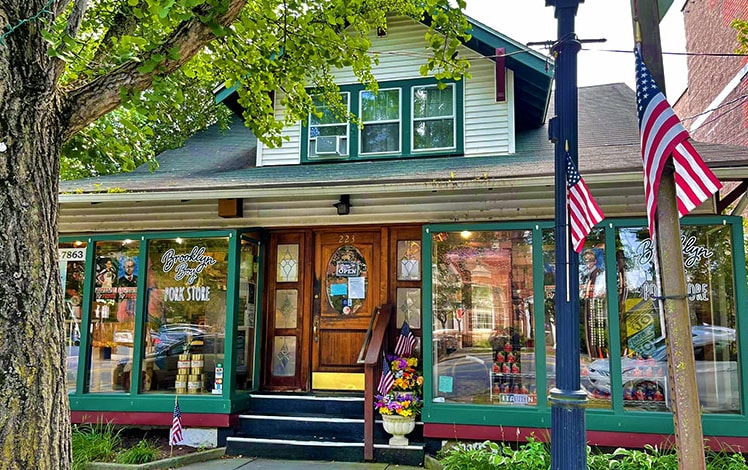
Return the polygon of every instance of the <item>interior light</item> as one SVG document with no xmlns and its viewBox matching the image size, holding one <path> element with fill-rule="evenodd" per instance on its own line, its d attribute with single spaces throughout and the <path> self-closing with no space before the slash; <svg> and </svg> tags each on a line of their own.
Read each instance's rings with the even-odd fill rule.
<svg viewBox="0 0 748 470">
<path fill-rule="evenodd" d="M 461 232 L 461 235 L 463 239 L 468 239 L 471 237 L 472 233 L 469 231 L 466 230 Z"/>
<path fill-rule="evenodd" d="M 181 244 L 183 243 L 183 239 L 180 237 L 178 237 L 175 239 L 176 243 Z"/>
</svg>

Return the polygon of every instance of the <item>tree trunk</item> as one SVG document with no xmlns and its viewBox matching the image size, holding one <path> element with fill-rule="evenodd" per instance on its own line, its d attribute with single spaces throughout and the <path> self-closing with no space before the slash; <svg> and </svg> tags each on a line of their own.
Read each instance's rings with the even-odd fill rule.
<svg viewBox="0 0 748 470">
<path fill-rule="evenodd" d="M 47 24 L 34 19 L 11 31 L 0 45 L 0 227 L 0 377 L 0 460 L 4 469 L 69 469 L 71 459 L 69 406 L 65 382 L 65 356 L 63 336 L 63 312 L 59 268 L 57 262 L 57 240 L 59 153 L 61 146 L 59 114 L 51 63 L 38 30 Z M 46 1 L 6 1 L 0 8 L 0 17 L 15 25 L 18 19 L 30 18 L 43 9 Z"/>
</svg>

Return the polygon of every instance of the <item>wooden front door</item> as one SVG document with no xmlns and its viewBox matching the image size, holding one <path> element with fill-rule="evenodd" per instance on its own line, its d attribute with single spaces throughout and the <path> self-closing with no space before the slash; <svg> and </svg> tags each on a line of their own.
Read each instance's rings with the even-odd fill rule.
<svg viewBox="0 0 748 470">
<path fill-rule="evenodd" d="M 373 311 L 385 300 L 384 277 L 386 261 L 381 249 L 382 232 L 376 230 L 360 231 L 345 229 L 330 231 L 320 231 L 315 234 L 315 251 L 314 300 L 312 320 L 312 388 L 317 389 L 363 389 L 363 365 L 358 361 Z"/>
<path fill-rule="evenodd" d="M 363 365 L 357 362 L 374 309 L 386 300 L 386 257 L 382 250 L 383 232 L 377 229 L 346 229 L 297 230 L 272 233 L 269 241 L 264 338 L 264 359 L 263 388 L 270 390 L 285 390 L 306 391 L 312 389 L 344 390 L 349 389 L 363 389 Z"/>
</svg>

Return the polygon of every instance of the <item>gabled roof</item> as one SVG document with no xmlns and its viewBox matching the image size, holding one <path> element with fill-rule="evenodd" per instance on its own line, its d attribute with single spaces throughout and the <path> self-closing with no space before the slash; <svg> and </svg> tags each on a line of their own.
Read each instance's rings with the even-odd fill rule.
<svg viewBox="0 0 748 470">
<path fill-rule="evenodd" d="M 496 62 L 496 49 L 503 48 L 505 52 L 505 66 L 514 72 L 515 120 L 517 130 L 537 128 L 544 123 L 552 87 L 554 64 L 552 60 L 536 51 L 496 31 L 472 18 L 469 17 L 471 39 L 464 46 Z M 237 111 L 236 92 L 238 87 L 234 86 L 227 88 L 220 86 L 214 91 L 216 104 L 224 102 L 233 110 Z M 430 22 L 428 17 L 422 21 L 427 26 Z M 273 61 L 275 54 L 271 57 Z"/>
<path fill-rule="evenodd" d="M 273 194 L 286 194 L 300 197 L 305 194 L 365 191 L 384 192 L 412 191 L 428 192 L 438 189 L 481 187 L 499 190 L 504 187 L 510 194 L 519 186 L 546 187 L 553 184 L 554 166 L 554 147 L 548 140 L 547 126 L 517 134 L 517 154 L 479 157 L 455 157 L 327 163 L 262 167 L 239 167 L 238 161 L 250 159 L 257 141 L 238 120 L 225 134 L 212 128 L 196 135 L 181 148 L 159 155 L 160 168 L 152 173 L 140 169 L 134 172 L 74 181 L 63 181 L 60 186 L 62 202 L 90 202 L 128 200 L 163 200 L 196 197 L 262 197 Z M 625 83 L 579 88 L 579 169 L 589 186 L 608 186 L 613 192 L 618 185 L 629 184 L 641 185 L 642 169 L 634 93 Z M 721 179 L 748 178 L 748 147 L 697 143 L 695 147 Z M 108 188 L 116 188 L 118 192 L 107 194 Z"/>
</svg>

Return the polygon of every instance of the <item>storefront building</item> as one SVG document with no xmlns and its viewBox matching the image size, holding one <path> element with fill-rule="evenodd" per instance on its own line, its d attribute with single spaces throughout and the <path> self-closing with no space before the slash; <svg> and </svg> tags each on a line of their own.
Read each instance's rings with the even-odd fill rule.
<svg viewBox="0 0 748 470">
<path fill-rule="evenodd" d="M 265 148 L 237 119 L 226 134 L 214 127 L 196 135 L 181 148 L 160 155 L 160 169 L 61 183 L 60 262 L 67 312 L 67 383 L 74 422 L 108 420 L 123 424 L 167 425 L 178 394 L 186 426 L 217 428 L 228 434 L 258 393 L 347 395 L 364 389 L 361 358 L 373 312 L 384 304 L 395 305 L 390 337 L 407 321 L 418 338 L 425 380 L 423 436 L 435 439 L 523 440 L 528 435 L 546 436 L 551 426 L 547 393 L 555 379 L 555 269 L 553 222 L 553 152 L 544 123 L 552 75 L 544 57 L 475 22 L 473 38 L 462 51 L 473 59 L 472 79 L 436 87 L 434 80 L 424 80 L 412 60 L 398 53 L 381 57 L 380 95 L 370 95 L 341 74 L 341 91 L 369 124 L 368 130 L 337 121 L 329 112 L 287 130 L 288 141 L 278 149 Z M 656 303 L 652 248 L 647 234 L 633 90 L 621 84 L 580 89 L 580 170 L 607 217 L 591 234 L 580 257 L 580 374 L 589 402 L 586 420 L 590 444 L 610 445 L 660 443 L 673 433 L 662 316 Z M 748 299 L 741 217 L 725 215 L 723 200 L 708 201 L 682 222 L 682 240 L 704 433 L 741 447 L 748 443 L 745 388 L 748 325 L 742 323 Z M 696 144 L 707 162 L 722 180 L 748 179 L 748 148 Z M 371 37 L 381 51 L 417 48 L 421 24 L 393 18 L 386 38 Z M 500 48 L 513 53 L 500 68 L 491 57 Z M 231 103 L 230 89 L 217 98 Z"/>
</svg>

